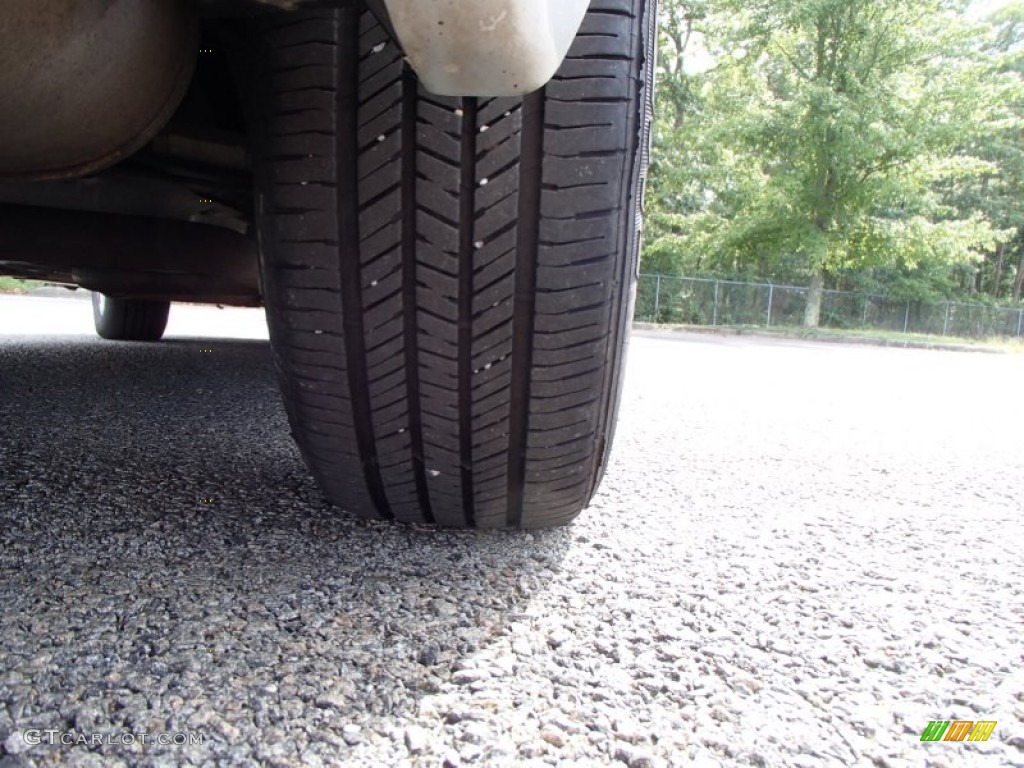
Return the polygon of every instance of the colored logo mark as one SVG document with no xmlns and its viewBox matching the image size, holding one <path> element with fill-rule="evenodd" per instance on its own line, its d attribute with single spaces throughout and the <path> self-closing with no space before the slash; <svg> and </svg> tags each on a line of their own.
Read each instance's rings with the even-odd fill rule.
<svg viewBox="0 0 1024 768">
<path fill-rule="evenodd" d="M 997 724 L 997 721 L 930 721 L 923 733 L 920 740 L 929 742 L 942 741 L 952 741 L 956 742 L 971 741 L 988 741 Z"/>
</svg>

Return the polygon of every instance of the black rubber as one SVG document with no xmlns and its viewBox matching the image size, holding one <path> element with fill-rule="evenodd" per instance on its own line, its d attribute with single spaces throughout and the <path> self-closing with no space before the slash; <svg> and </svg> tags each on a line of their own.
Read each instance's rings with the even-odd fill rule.
<svg viewBox="0 0 1024 768">
<path fill-rule="evenodd" d="M 650 126 L 655 0 L 593 0 L 579 36 L 554 81 L 524 99 L 447 99 L 424 92 L 376 16 L 362 8 L 276 15 L 262 22 L 256 52 L 258 218 L 268 319 L 287 409 L 297 442 L 327 496 L 339 506 L 363 516 L 459 527 L 543 527 L 567 523 L 589 502 L 604 469 L 617 411 L 624 351 L 635 288 L 641 205 Z"/>
<path fill-rule="evenodd" d="M 100 293 L 92 292 L 93 315 L 97 334 L 104 339 L 134 341 L 157 341 L 163 336 L 169 315 L 170 302 L 126 299 L 113 299 L 107 296 L 101 308 Z"/>
</svg>

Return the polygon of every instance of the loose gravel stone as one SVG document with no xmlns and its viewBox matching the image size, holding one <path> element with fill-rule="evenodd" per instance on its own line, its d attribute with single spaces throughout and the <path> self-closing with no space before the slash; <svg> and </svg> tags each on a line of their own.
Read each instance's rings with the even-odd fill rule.
<svg viewBox="0 0 1024 768">
<path fill-rule="evenodd" d="M 411 754 L 418 754 L 426 751 L 430 743 L 430 735 L 423 727 L 413 725 L 407 728 L 404 734 L 404 743 Z"/>
<path fill-rule="evenodd" d="M 540 738 L 557 749 L 561 749 L 566 744 L 566 735 L 561 731 L 551 727 L 543 729 L 540 733 Z"/>
<path fill-rule="evenodd" d="M 484 744 L 490 739 L 491 733 L 490 728 L 482 722 L 469 722 L 462 731 L 461 740 L 473 744 Z"/>
<path fill-rule="evenodd" d="M 19 755 L 29 750 L 32 745 L 27 741 L 23 730 L 18 730 L 9 734 L 3 742 L 3 746 L 7 754 L 12 755 Z"/>
</svg>

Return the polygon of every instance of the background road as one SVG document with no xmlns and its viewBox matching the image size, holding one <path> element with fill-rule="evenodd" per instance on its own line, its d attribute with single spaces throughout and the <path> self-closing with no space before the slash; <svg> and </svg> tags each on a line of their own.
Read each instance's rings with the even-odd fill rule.
<svg viewBox="0 0 1024 768">
<path fill-rule="evenodd" d="M 1020 766 L 1024 760 L 1024 454 L 1024 358 L 672 334 L 634 336 L 614 458 L 594 505 L 571 528 L 535 534 L 438 532 L 354 521 L 323 503 L 287 433 L 260 313 L 175 306 L 165 343 L 137 345 L 95 341 L 87 301 L 0 298 L 0 765 L 336 764 L 577 765 Z M 77 734 L 201 733 L 202 745 L 29 746 L 23 736 L 33 728 Z M 990 742 L 921 744 L 924 727 L 935 719 L 997 720 Z"/>
</svg>

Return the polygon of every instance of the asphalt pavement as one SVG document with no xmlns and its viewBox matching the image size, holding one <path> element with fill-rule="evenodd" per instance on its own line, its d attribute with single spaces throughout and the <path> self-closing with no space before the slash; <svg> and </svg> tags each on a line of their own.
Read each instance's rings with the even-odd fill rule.
<svg viewBox="0 0 1024 768">
<path fill-rule="evenodd" d="M 261 312 L 175 305 L 164 343 L 104 343 L 92 335 L 89 303 L 55 298 L 0 298 L 0 767 L 44 765 L 497 765 L 1022 766 L 1024 760 L 1024 411 L 1019 406 L 1024 357 L 850 346 L 741 337 L 634 334 L 613 460 L 595 502 L 572 527 L 540 533 L 452 532 L 356 521 L 324 503 L 289 437 Z M 996 722 L 987 742 L 920 741 L 930 721 Z"/>
</svg>

